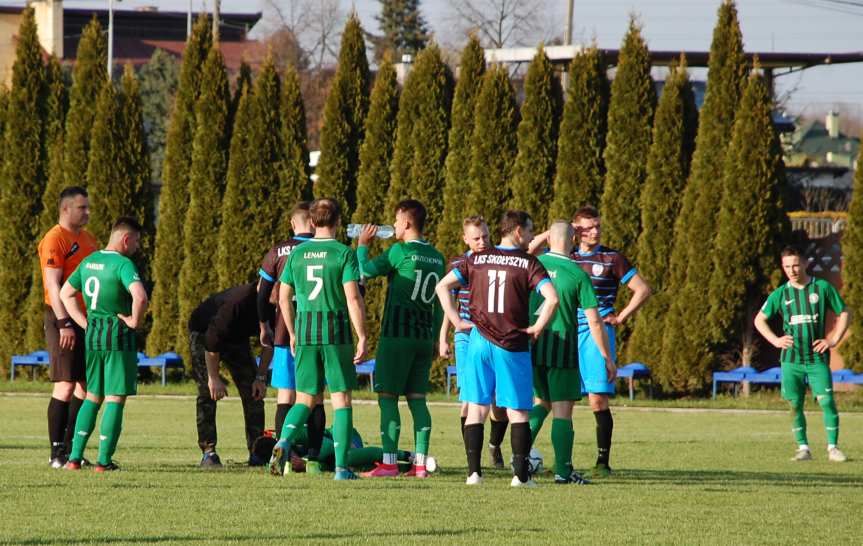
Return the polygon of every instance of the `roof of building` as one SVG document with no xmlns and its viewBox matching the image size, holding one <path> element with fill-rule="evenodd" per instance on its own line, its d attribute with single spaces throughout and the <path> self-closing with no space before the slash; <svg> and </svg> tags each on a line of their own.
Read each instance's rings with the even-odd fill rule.
<svg viewBox="0 0 863 546">
<path fill-rule="evenodd" d="M 792 153 L 806 155 L 810 160 L 814 160 L 821 164 L 833 162 L 827 160 L 827 153 L 846 158 L 850 161 L 857 157 L 860 147 L 860 138 L 850 137 L 840 132 L 836 138 L 831 138 L 825 124 L 818 120 L 812 120 L 804 123 L 798 127 L 791 137 Z"/>
</svg>

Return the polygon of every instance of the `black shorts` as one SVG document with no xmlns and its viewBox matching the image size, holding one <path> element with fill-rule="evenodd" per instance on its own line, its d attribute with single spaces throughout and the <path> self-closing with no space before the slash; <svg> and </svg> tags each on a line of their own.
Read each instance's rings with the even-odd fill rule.
<svg viewBox="0 0 863 546">
<path fill-rule="evenodd" d="M 45 336 L 50 363 L 49 370 L 49 379 L 53 382 L 59 382 L 64 381 L 69 382 L 86 381 L 85 355 L 84 348 L 84 332 L 76 323 L 72 326 L 76 336 L 73 350 L 61 349 L 59 330 L 56 325 L 56 316 L 51 306 L 45 306 L 43 321 Z"/>
</svg>

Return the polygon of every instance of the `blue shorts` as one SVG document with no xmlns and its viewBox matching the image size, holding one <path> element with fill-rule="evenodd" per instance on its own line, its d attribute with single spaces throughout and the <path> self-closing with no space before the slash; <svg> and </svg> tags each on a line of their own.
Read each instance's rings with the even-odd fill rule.
<svg viewBox="0 0 863 546">
<path fill-rule="evenodd" d="M 579 367 L 581 376 L 582 394 L 606 394 L 613 395 L 616 391 L 615 382 L 607 382 L 607 372 L 604 360 L 590 333 L 589 326 L 580 326 L 578 335 L 579 351 Z M 609 341 L 612 360 L 616 361 L 615 350 L 615 331 L 613 326 L 603 323 L 606 329 Z"/>
<path fill-rule="evenodd" d="M 474 328 L 470 334 L 467 363 L 464 367 L 464 381 L 460 388 L 460 400 L 481 405 L 490 405 L 494 396 L 496 406 L 518 410 L 530 410 L 533 405 L 533 383 L 532 364 L 529 351 L 521 352 L 514 352 L 506 350 L 489 341 L 479 332 L 478 328 Z"/>
<path fill-rule="evenodd" d="M 279 389 L 289 389 L 296 390 L 295 369 L 294 358 L 288 346 L 275 346 L 272 359 L 272 370 L 271 387 Z"/>
<path fill-rule="evenodd" d="M 456 371 L 457 380 L 457 384 L 459 388 L 459 400 L 464 402 L 463 395 L 464 393 L 463 386 L 465 379 L 465 369 L 468 359 L 468 351 L 470 335 L 470 331 L 454 333 L 454 351 Z"/>
</svg>

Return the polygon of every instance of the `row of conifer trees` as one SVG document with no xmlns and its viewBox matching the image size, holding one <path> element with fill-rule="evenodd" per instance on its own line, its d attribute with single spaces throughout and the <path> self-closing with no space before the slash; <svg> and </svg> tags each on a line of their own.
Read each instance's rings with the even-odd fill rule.
<svg viewBox="0 0 863 546">
<path fill-rule="evenodd" d="M 224 59 L 204 17 L 197 21 L 185 50 L 167 136 L 156 231 L 154 225 L 148 156 L 136 77 L 128 67 L 117 85 L 105 76 L 105 38 L 95 19 L 83 32 L 68 94 L 56 59 L 43 62 L 31 10 L 24 11 L 11 90 L 2 96 L 3 163 L 0 202 L 0 321 L 10 330 L 0 340 L 0 363 L 16 352 L 41 346 L 41 287 L 34 243 L 56 221 L 56 196 L 63 185 L 85 184 L 91 192 L 93 233 L 104 242 L 112 217 L 129 212 L 143 218 L 148 231 L 139 262 L 152 287 L 152 325 L 146 342 L 147 352 L 186 351 L 186 323 L 193 308 L 210 293 L 253 279 L 266 248 L 288 235 L 288 212 L 295 201 L 316 196 L 336 196 L 348 221 L 390 223 L 394 204 L 406 196 L 422 200 L 429 209 L 427 236 L 448 257 L 461 252 L 461 218 L 482 213 L 493 227 L 505 208 L 526 209 L 541 227 L 554 218 L 567 218 L 582 204 L 598 204 L 603 215 L 603 243 L 624 252 L 653 287 L 654 295 L 625 331 L 621 360 L 648 362 L 659 385 L 668 392 L 697 392 L 706 386 L 709 374 L 727 359 L 752 359 L 754 344 L 749 319 L 768 290 L 779 280 L 776 253 L 791 235 L 783 204 L 787 188 L 779 143 L 773 124 L 771 88 L 745 53 L 734 1 L 721 3 L 710 52 L 706 94 L 699 116 L 684 56 L 670 67 L 658 100 L 648 50 L 638 22 L 631 20 L 610 82 L 607 60 L 597 47 L 586 48 L 567 68 L 567 90 L 540 46 L 524 77 L 524 100 L 520 104 L 505 66 L 486 66 L 480 43 L 472 37 L 461 54 L 456 78 L 435 43 L 420 51 L 402 87 L 392 64 L 385 59 L 371 77 L 360 21 L 352 16 L 344 28 L 336 73 L 326 100 L 316 183 L 310 182 L 304 106 L 297 73 L 290 67 L 281 73 L 268 57 L 254 76 L 244 64 L 231 91 Z M 367 291 L 368 327 L 378 330 L 385 286 L 373 280 Z M 443 379 L 443 363 L 438 363 L 434 380 Z"/>
</svg>

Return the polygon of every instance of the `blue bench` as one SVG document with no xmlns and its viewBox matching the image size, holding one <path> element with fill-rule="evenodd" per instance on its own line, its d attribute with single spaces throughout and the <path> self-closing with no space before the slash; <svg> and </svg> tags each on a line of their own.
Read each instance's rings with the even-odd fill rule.
<svg viewBox="0 0 863 546">
<path fill-rule="evenodd" d="M 863 385 L 863 373 L 855 375 L 853 371 L 846 369 L 841 369 L 832 372 L 832 379 L 833 383 L 855 384 L 859 385 Z"/>
<path fill-rule="evenodd" d="M 157 367 L 161 369 L 161 385 L 166 386 L 166 378 L 167 368 L 183 368 L 184 366 L 182 359 L 177 353 L 172 352 L 168 352 L 152 357 L 148 357 L 142 352 L 138 352 L 138 367 Z"/>
<path fill-rule="evenodd" d="M 453 377 L 456 377 L 456 382 L 457 380 L 456 366 L 451 365 L 446 367 L 446 393 L 448 397 L 450 395 L 451 387 L 451 382 Z"/>
<path fill-rule="evenodd" d="M 369 375 L 369 387 L 370 391 L 374 391 L 374 378 L 375 366 L 376 362 L 374 358 L 363 362 L 355 367 L 357 375 Z"/>
<path fill-rule="evenodd" d="M 747 366 L 742 366 L 729 371 L 713 372 L 712 398 L 715 399 L 717 395 L 718 383 L 734 383 L 734 393 L 736 396 L 739 385 L 748 380 L 748 378 L 758 373 L 755 368 Z"/>
<path fill-rule="evenodd" d="M 652 390 L 653 390 L 651 373 L 648 365 L 638 362 L 628 364 L 617 369 L 617 379 L 628 379 L 628 385 L 629 399 L 634 400 L 634 380 L 641 379 L 649 379 L 649 395 L 652 399 Z"/>
<path fill-rule="evenodd" d="M 31 367 L 32 373 L 32 378 L 35 379 L 36 366 L 49 366 L 49 355 L 47 351 L 41 350 L 25 355 L 14 355 L 11 360 L 11 381 L 15 381 L 16 371 L 16 367 L 23 366 L 27 366 Z"/>
<path fill-rule="evenodd" d="M 753 384 L 776 385 L 781 384 L 781 367 L 774 367 L 752 375 L 747 380 Z"/>
</svg>

